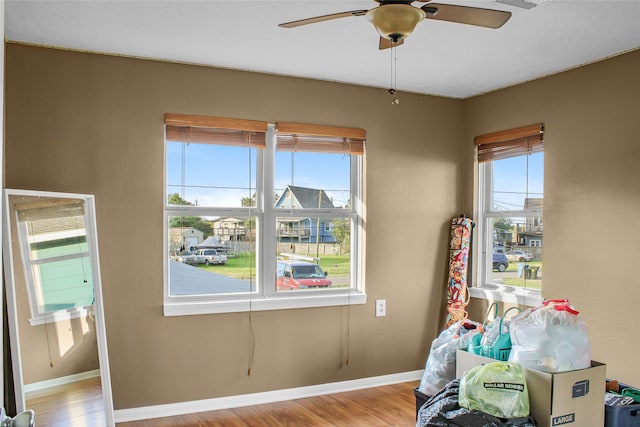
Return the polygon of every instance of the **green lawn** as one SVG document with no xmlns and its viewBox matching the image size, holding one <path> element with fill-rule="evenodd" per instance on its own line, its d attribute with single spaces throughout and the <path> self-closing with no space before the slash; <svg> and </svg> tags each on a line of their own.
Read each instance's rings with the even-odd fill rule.
<svg viewBox="0 0 640 427">
<path fill-rule="evenodd" d="M 503 278 L 503 285 L 509 286 L 520 287 L 530 289 L 541 289 L 542 280 L 538 279 L 537 280 L 531 279 L 526 280 L 519 278 Z"/>
<path fill-rule="evenodd" d="M 247 279 L 251 278 L 255 279 L 255 258 L 250 257 L 248 253 L 240 253 L 236 256 L 228 256 L 227 264 L 223 265 L 199 265 L 199 267 L 204 270 L 225 275 L 231 277 L 242 279 Z"/>
<path fill-rule="evenodd" d="M 199 267 L 205 270 L 221 274 L 228 276 L 242 279 L 255 278 L 255 259 L 250 258 L 248 253 L 241 253 L 237 256 L 229 257 L 226 265 L 199 265 Z M 319 265 L 331 276 L 347 276 L 350 272 L 350 257 L 347 255 L 337 256 L 339 255 L 326 255 L 320 257 Z"/>
<path fill-rule="evenodd" d="M 205 270 L 241 279 L 255 279 L 255 260 L 250 258 L 247 253 L 241 253 L 237 256 L 233 257 L 229 257 L 226 265 L 211 265 L 207 266 L 201 265 L 199 267 Z M 319 265 L 327 272 L 330 277 L 347 276 L 350 274 L 350 257 L 347 255 L 325 255 L 320 257 Z M 531 289 L 541 289 L 541 279 L 527 279 L 514 277 L 516 278 L 502 278 L 503 285 L 518 287 L 525 287 Z M 506 272 L 517 272 L 518 266 L 518 262 L 511 262 Z M 526 263 L 531 266 L 539 266 L 542 270 L 542 261 L 534 261 Z"/>
<path fill-rule="evenodd" d="M 323 270 L 327 272 L 331 276 L 342 276 L 350 274 L 350 256 L 346 255 L 338 256 L 340 255 L 327 255 L 320 257 L 319 264 Z"/>
<path fill-rule="evenodd" d="M 502 281 L 504 285 L 532 289 L 541 289 L 542 279 L 528 279 L 520 278 L 514 277 L 516 278 L 503 278 Z M 534 267 L 540 267 L 538 274 L 541 278 L 542 274 L 542 261 L 538 260 L 534 260 L 526 263 L 528 265 Z M 518 262 L 510 262 L 509 267 L 505 272 L 518 272 Z"/>
<path fill-rule="evenodd" d="M 517 272 L 519 262 L 510 262 L 509 265 L 508 269 L 505 271 L 510 272 Z M 538 260 L 533 260 L 525 263 L 527 264 L 527 265 L 540 267 L 541 270 L 542 268 L 542 261 Z"/>
</svg>

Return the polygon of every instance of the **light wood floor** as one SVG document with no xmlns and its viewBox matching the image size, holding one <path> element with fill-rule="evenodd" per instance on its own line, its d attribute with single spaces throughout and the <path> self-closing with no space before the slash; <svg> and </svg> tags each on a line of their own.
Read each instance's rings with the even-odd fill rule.
<svg viewBox="0 0 640 427">
<path fill-rule="evenodd" d="M 392 385 L 355 391 L 275 403 L 146 420 L 123 423 L 119 423 L 117 427 L 176 427 L 180 426 L 215 427 L 386 427 L 390 426 L 403 427 L 414 426 L 416 413 L 414 389 L 420 382 L 408 382 Z M 103 415 L 103 404 L 99 377 L 49 390 L 27 400 L 27 407 L 36 411 L 36 427 L 105 427 Z"/>
<path fill-rule="evenodd" d="M 404 427 L 415 426 L 416 402 L 413 390 L 419 383 L 414 381 L 369 389 L 268 404 L 163 418 L 132 422 L 120 423 L 117 427 L 169 427 L 184 426 L 213 427 L 386 427 L 391 426 Z"/>
<path fill-rule="evenodd" d="M 35 426 L 40 427 L 106 427 L 104 413 L 100 377 L 96 377 L 52 388 L 31 394 L 26 401 L 27 408 L 35 410 Z"/>
</svg>

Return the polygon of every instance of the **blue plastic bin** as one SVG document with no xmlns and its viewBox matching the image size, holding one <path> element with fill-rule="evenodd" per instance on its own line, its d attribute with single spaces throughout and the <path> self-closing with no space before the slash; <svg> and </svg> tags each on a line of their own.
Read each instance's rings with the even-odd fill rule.
<svg viewBox="0 0 640 427">
<path fill-rule="evenodd" d="M 635 404 L 620 406 L 609 406 L 605 405 L 605 427 L 640 427 L 640 402 L 639 404 Z M 626 388 L 632 388 L 637 390 L 637 388 L 620 383 L 619 385 L 621 393 Z"/>
</svg>

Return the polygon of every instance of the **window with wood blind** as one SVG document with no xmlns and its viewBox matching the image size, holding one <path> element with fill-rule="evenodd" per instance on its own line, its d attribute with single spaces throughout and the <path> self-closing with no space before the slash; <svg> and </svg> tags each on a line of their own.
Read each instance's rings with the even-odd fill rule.
<svg viewBox="0 0 640 427">
<path fill-rule="evenodd" d="M 477 148 L 477 192 L 475 201 L 476 221 L 475 241 L 476 255 L 474 264 L 476 274 L 471 295 L 528 305 L 535 305 L 540 302 L 543 277 L 543 252 L 544 144 L 544 129 L 542 124 L 536 124 L 477 136 L 474 141 Z"/>
<path fill-rule="evenodd" d="M 169 315 L 291 308 L 365 303 L 361 282 L 362 190 L 362 170 L 366 132 L 361 129 L 284 122 L 272 123 L 249 120 L 167 114 L 165 118 L 165 230 L 166 236 L 165 313 Z"/>
<path fill-rule="evenodd" d="M 60 319 L 84 316 L 93 304 L 94 294 L 91 247 L 95 246 L 87 232 L 85 202 L 80 199 L 53 198 L 45 200 L 29 200 L 15 205 L 19 245 L 24 265 L 24 270 L 31 311 L 30 324 L 36 325 Z"/>
</svg>

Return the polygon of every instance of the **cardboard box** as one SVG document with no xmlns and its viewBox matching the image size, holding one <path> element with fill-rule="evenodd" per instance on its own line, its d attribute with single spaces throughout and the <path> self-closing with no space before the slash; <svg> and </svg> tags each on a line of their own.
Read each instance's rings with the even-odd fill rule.
<svg viewBox="0 0 640 427">
<path fill-rule="evenodd" d="M 567 425 L 571 427 L 602 427 L 604 423 L 604 400 L 606 376 L 606 365 L 592 360 L 592 367 L 584 369 L 552 374 L 530 369 L 525 369 L 530 405 L 530 412 L 538 427 L 554 427 Z M 496 360 L 476 355 L 459 349 L 457 353 L 456 374 L 458 378 L 471 368 L 478 365 L 495 362 Z"/>
</svg>

